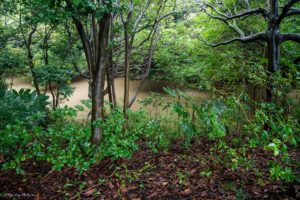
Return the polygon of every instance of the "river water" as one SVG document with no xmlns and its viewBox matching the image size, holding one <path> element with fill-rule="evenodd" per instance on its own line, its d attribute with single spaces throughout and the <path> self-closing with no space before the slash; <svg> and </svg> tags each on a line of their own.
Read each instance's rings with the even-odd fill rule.
<svg viewBox="0 0 300 200">
<path fill-rule="evenodd" d="M 163 87 L 171 87 L 175 86 L 170 82 L 160 81 L 146 80 L 144 83 L 142 88 L 135 102 L 132 106 L 132 110 L 136 110 L 140 108 L 141 104 L 137 100 L 145 98 L 150 95 L 151 91 L 157 93 L 165 97 L 169 98 L 167 94 L 164 92 Z M 81 100 L 88 100 L 88 85 L 87 81 L 83 79 L 72 81 L 71 86 L 75 89 L 73 94 L 68 100 L 64 100 L 60 105 L 62 106 L 66 105 L 72 107 L 81 104 Z M 18 90 L 24 88 L 33 89 L 33 86 L 28 78 L 21 77 L 13 78 L 7 78 L 6 81 L 13 89 Z M 124 92 L 124 78 L 116 78 L 115 81 L 116 94 L 119 105 L 122 105 L 122 103 Z M 205 92 L 201 92 L 194 90 L 184 90 L 188 95 L 196 97 L 200 99 L 207 99 L 209 96 L 209 94 Z M 132 97 L 139 86 L 140 81 L 130 81 L 130 98 Z M 87 115 L 88 111 L 78 113 L 78 119 L 85 119 Z M 107 94 L 106 97 L 107 99 Z"/>
</svg>

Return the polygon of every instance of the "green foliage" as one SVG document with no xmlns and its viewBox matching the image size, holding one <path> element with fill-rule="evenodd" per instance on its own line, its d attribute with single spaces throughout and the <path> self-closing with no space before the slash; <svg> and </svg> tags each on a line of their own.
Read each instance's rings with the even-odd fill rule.
<svg viewBox="0 0 300 200">
<path fill-rule="evenodd" d="M 201 171 L 200 174 L 202 177 L 210 177 L 212 175 L 212 171 L 208 170 L 206 171 Z"/>
<path fill-rule="evenodd" d="M 271 163 L 270 166 L 270 178 L 274 180 L 282 180 L 286 182 L 293 182 L 295 180 L 295 176 L 292 170 L 288 167 L 283 168 L 282 166 L 277 163 Z"/>
<path fill-rule="evenodd" d="M 18 121 L 8 125 L 5 128 L 1 133 L 0 146 L 0 152 L 4 157 L 5 161 L 1 164 L 3 169 L 15 169 L 19 172 L 22 172 L 21 162 L 31 158 L 46 161 L 52 164 L 54 170 L 61 170 L 64 166 L 74 167 L 80 171 L 87 170 L 91 164 L 106 157 L 114 159 L 123 158 L 130 158 L 134 152 L 138 149 L 138 139 L 143 135 L 144 112 L 139 112 L 135 113 L 129 111 L 129 118 L 130 122 L 127 131 L 123 129 L 125 119 L 121 108 L 116 108 L 110 111 L 104 121 L 100 121 L 96 124 L 101 126 L 103 132 L 101 144 L 98 148 L 90 143 L 90 126 L 84 126 L 76 122 L 77 109 L 66 107 L 56 109 L 50 112 L 48 121 L 47 128 L 34 124 L 28 127 L 27 124 Z"/>
<path fill-rule="evenodd" d="M 225 137 L 226 134 L 232 125 L 231 120 L 235 119 L 232 114 L 236 114 L 239 107 L 230 99 L 203 100 L 199 102 L 197 99 L 190 96 L 178 89 L 164 88 L 164 91 L 172 97 L 167 99 L 154 95 L 142 101 L 143 106 L 148 106 L 150 105 L 154 107 L 155 112 L 167 112 L 167 115 L 155 114 L 154 119 L 151 119 L 147 122 L 145 131 L 147 138 L 149 144 L 154 151 L 158 151 L 158 149 L 167 149 L 169 146 L 172 140 L 181 139 L 183 147 L 188 147 L 191 143 L 191 141 L 197 137 L 202 136 L 206 137 L 211 140 L 217 140 Z"/>
<path fill-rule="evenodd" d="M 37 75 L 37 81 L 46 88 L 49 88 L 50 92 L 51 92 L 53 104 L 53 108 L 56 108 L 60 99 L 65 99 L 69 97 L 73 94 L 74 88 L 70 87 L 69 84 L 73 78 L 76 74 L 73 69 L 59 67 L 55 65 L 46 65 L 35 69 L 35 71 Z M 56 91 L 53 91 L 55 87 Z"/>
<path fill-rule="evenodd" d="M 95 148 L 89 141 L 90 133 L 90 129 L 86 127 L 83 127 L 75 122 L 74 118 L 76 115 L 76 110 L 66 107 L 51 112 L 49 117 L 52 123 L 48 125 L 46 129 L 37 125 L 32 125 L 30 128 L 26 127 L 24 123 L 17 123 L 9 125 L 1 132 L 1 139 L 0 143 L 1 145 L 0 152 L 4 157 L 5 161 L 2 165 L 2 169 L 15 169 L 19 172 L 21 172 L 21 162 L 31 158 L 47 161 L 52 164 L 54 170 L 59 170 L 66 166 L 71 166 L 75 167 L 80 171 L 88 169 L 91 164 L 95 162 L 93 158 L 93 153 Z"/>
<path fill-rule="evenodd" d="M 72 68 L 65 68 L 54 65 L 46 65 L 36 69 L 37 77 L 38 75 L 38 80 L 41 84 L 45 85 L 50 82 L 51 83 L 57 83 L 57 84 L 70 82 L 72 79 L 76 74 Z"/>
<path fill-rule="evenodd" d="M 143 118 L 143 113 L 138 113 L 136 114 L 128 111 L 129 115 L 129 121 L 133 118 L 133 124 L 129 124 L 127 129 L 124 130 L 123 128 L 125 121 L 125 119 L 121 108 L 117 107 L 110 112 L 106 117 L 104 121 L 99 121 L 96 125 L 100 126 L 103 132 L 103 137 L 100 146 L 100 158 L 109 157 L 116 159 L 121 157 L 130 158 L 134 152 L 138 149 L 138 144 L 136 143 L 142 133 L 140 127 L 140 122 L 136 120 Z"/>
<path fill-rule="evenodd" d="M 5 94 L 7 89 L 7 85 L 5 81 L 5 80 L 2 79 L 1 75 L 0 74 L 0 98 L 3 98 Z"/>
<path fill-rule="evenodd" d="M 269 103 L 265 103 L 261 105 L 261 109 L 256 110 L 254 118 L 252 122 L 245 126 L 246 131 L 248 131 L 249 137 L 249 146 L 252 148 L 260 146 L 260 147 L 264 147 L 265 150 L 273 152 L 274 157 L 279 157 L 282 161 L 279 163 L 274 163 L 270 165 L 270 178 L 276 180 L 283 180 L 287 182 L 290 182 L 296 179 L 295 178 L 293 172 L 287 165 L 291 164 L 293 162 L 289 156 L 289 148 L 295 148 L 299 144 L 300 138 L 300 130 L 299 121 L 290 114 L 288 116 L 285 110 L 273 104 Z"/>
<path fill-rule="evenodd" d="M 179 184 L 182 185 L 186 185 L 186 180 L 189 175 L 189 174 L 184 172 L 178 171 L 176 174 L 178 181 L 179 179 Z"/>
<path fill-rule="evenodd" d="M 8 125 L 13 125 L 17 123 L 25 123 L 29 127 L 34 125 L 39 124 L 45 120 L 47 114 L 46 107 L 48 103 L 47 102 L 48 97 L 43 95 L 38 96 L 35 91 L 34 93 L 29 89 L 22 89 L 19 91 L 14 90 L 10 91 L 5 91 L 4 95 L 0 96 L 0 105 L 1 103 L 0 112 L 0 130 L 5 128 Z"/>
<path fill-rule="evenodd" d="M 163 125 L 165 121 L 163 120 L 149 120 L 146 124 L 146 126 L 144 130 L 145 138 L 146 136 L 148 146 L 152 149 L 152 151 L 157 153 L 160 150 L 167 150 L 169 147 L 171 143 L 172 138 L 168 132 L 169 132 L 164 125 Z"/>
<path fill-rule="evenodd" d="M 12 74 L 13 72 L 24 71 L 24 68 L 22 71 L 21 67 L 25 64 L 24 62 L 24 58 L 21 53 L 20 50 L 21 49 L 10 49 L 6 48 L 6 49 L 0 51 L 0 74 L 6 73 L 7 74 Z"/>
<path fill-rule="evenodd" d="M 159 45 L 159 47 L 155 55 L 155 67 L 156 72 L 153 77 L 156 79 L 162 79 L 166 80 L 173 81 L 178 84 L 188 84 L 189 86 L 198 87 L 202 84 L 203 79 L 201 71 L 205 64 L 202 60 L 201 54 L 197 46 L 187 33 L 189 30 L 184 23 L 178 23 L 174 24 L 172 23 L 162 31 L 162 41 Z M 179 54 L 178 49 L 182 49 Z M 165 76 L 166 73 L 169 76 Z"/>
<path fill-rule="evenodd" d="M 294 117 L 290 115 L 286 115 L 284 110 L 277 107 L 273 104 L 264 103 L 261 108 L 255 112 L 255 116 L 252 122 L 245 127 L 249 132 L 255 139 L 250 140 L 250 144 L 254 145 L 268 145 L 267 149 L 273 150 L 275 155 L 279 155 L 279 148 L 283 148 L 283 152 L 288 144 L 295 146 L 299 143 L 299 126 L 298 122 Z"/>
<path fill-rule="evenodd" d="M 7 125 L 5 130 L 2 130 L 1 133 L 0 144 L 1 144 L 0 148 L 0 152 L 4 157 L 5 160 L 3 164 L 1 163 L 2 164 L 2 168 L 7 169 L 11 169 L 9 168 L 16 169 L 18 173 L 22 171 L 20 167 L 21 162 L 31 157 L 31 156 L 24 152 L 28 152 L 29 147 L 31 140 L 32 142 L 33 137 L 26 129 L 23 125 L 19 124 L 15 124 L 17 125 Z"/>
<path fill-rule="evenodd" d="M 188 96 L 187 94 L 178 89 L 164 88 L 164 91 L 171 97 L 165 98 L 157 95 L 153 95 L 147 98 L 142 101 L 143 106 L 149 109 L 150 119 L 146 124 L 145 132 L 148 144 L 153 151 L 165 150 L 169 148 L 173 140 L 181 140 L 183 147 L 189 147 L 192 141 L 200 137 L 209 139 L 213 142 L 211 146 L 211 152 L 214 156 L 214 162 L 220 162 L 225 166 L 235 171 L 239 169 L 250 170 L 255 166 L 255 161 L 249 157 L 250 148 L 261 148 L 274 153 L 274 158 L 279 157 L 281 160 L 279 167 L 270 167 L 271 179 L 279 179 L 288 182 L 295 180 L 292 169 L 287 166 L 294 162 L 290 159 L 289 152 L 289 148 L 295 148 L 299 143 L 299 121 L 296 117 L 297 113 L 293 106 L 298 106 L 289 104 L 291 112 L 273 104 L 267 103 L 258 104 L 255 114 L 251 120 L 246 116 L 249 116 L 247 103 L 248 99 L 243 92 L 237 97 L 233 96 L 221 97 L 215 99 L 198 101 L 193 97 Z"/>
<path fill-rule="evenodd" d="M 205 130 L 204 131 L 208 134 L 208 138 L 211 139 L 215 139 L 224 137 L 226 133 L 226 129 L 224 125 L 221 120 L 222 114 L 223 114 L 225 109 L 225 105 L 221 102 L 215 101 L 217 102 L 207 102 L 200 106 L 194 106 L 197 112 L 199 119 L 203 120 Z"/>
</svg>

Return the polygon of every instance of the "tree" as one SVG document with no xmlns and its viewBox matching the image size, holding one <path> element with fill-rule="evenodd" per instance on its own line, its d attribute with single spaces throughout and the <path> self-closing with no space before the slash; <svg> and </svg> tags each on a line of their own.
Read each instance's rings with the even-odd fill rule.
<svg viewBox="0 0 300 200">
<path fill-rule="evenodd" d="M 124 95 L 123 112 L 126 117 L 126 110 L 132 106 L 143 85 L 144 82 L 148 76 L 151 66 L 153 56 L 155 48 L 155 40 L 158 33 L 160 23 L 164 19 L 178 13 L 178 11 L 175 11 L 176 6 L 176 2 L 166 0 L 152 1 L 154 0 L 136 1 L 130 0 L 127 12 L 121 12 L 120 17 L 122 22 L 124 35 L 124 77 L 124 84 L 125 86 Z M 130 69 L 131 69 L 132 56 L 134 48 L 139 51 L 139 48 L 142 47 L 145 49 L 145 43 L 149 41 L 149 46 L 146 50 L 145 60 L 142 66 L 145 65 L 145 66 L 140 77 L 141 81 L 139 86 L 137 90 L 134 94 L 130 100 L 129 91 L 129 86 L 131 75 Z M 149 31 L 142 40 L 138 42 L 136 40 L 138 34 L 144 31 Z M 174 9 L 170 11 L 170 7 Z M 155 12 L 151 12 L 151 10 L 155 10 Z M 172 5 L 174 2 L 175 6 Z"/>
<path fill-rule="evenodd" d="M 300 9 L 292 7 L 300 1 L 300 0 L 290 0 L 286 2 L 280 12 L 279 1 L 277 0 L 267 0 L 268 8 L 261 8 L 261 7 L 252 9 L 250 5 L 248 0 L 242 0 L 244 1 L 239 3 L 242 4 L 246 11 L 239 13 L 233 12 L 226 6 L 222 0 L 216 0 L 215 4 L 208 3 L 207 1 L 200 3 L 200 5 L 204 12 L 209 16 L 214 19 L 222 21 L 238 34 L 240 36 L 230 40 L 214 44 L 209 43 L 204 38 L 197 37 L 202 41 L 211 46 L 216 47 L 222 45 L 226 45 L 235 42 L 240 42 L 245 43 L 261 41 L 266 43 L 267 45 L 268 71 L 272 74 L 279 70 L 280 52 L 280 45 L 287 41 L 292 41 L 300 43 L 300 34 L 294 33 L 280 33 L 280 26 L 283 22 L 285 18 L 293 16 L 300 15 Z M 244 19 L 251 16 L 255 16 L 256 15 L 260 15 L 268 24 L 267 30 L 257 33 L 246 36 L 244 32 L 240 29 L 236 23 L 236 20 L 240 19 Z M 273 87 L 271 81 L 270 82 L 267 91 L 267 101 L 273 101 L 274 99 L 272 88 Z"/>
<path fill-rule="evenodd" d="M 16 29 L 18 34 L 13 38 L 14 42 L 13 46 L 18 47 L 24 44 L 27 56 L 27 61 L 32 78 L 37 94 L 40 95 L 41 91 L 39 84 L 37 80 L 38 76 L 36 72 L 36 65 L 34 60 L 35 54 L 34 48 L 37 40 L 36 37 L 37 33 L 40 33 L 40 29 L 44 29 L 45 33 L 43 40 L 42 50 L 43 50 L 42 54 L 44 58 L 44 62 L 48 65 L 48 41 L 57 23 L 59 18 L 55 14 L 45 1 L 35 0 L 36 1 L 26 0 L 15 0 L 11 2 L 6 1 L 4 5 L 0 4 L 3 8 L 1 10 L 4 14 L 9 16 L 10 26 L 11 29 Z M 47 24 L 54 25 L 47 31 Z"/>
<path fill-rule="evenodd" d="M 32 44 L 33 36 L 36 33 L 37 29 L 37 22 L 33 21 L 28 23 L 30 25 L 30 29 L 29 33 L 25 30 L 24 29 L 23 21 L 24 19 L 22 11 L 20 11 L 19 14 L 19 24 L 20 32 L 22 36 L 27 52 L 28 65 L 30 70 L 35 88 L 38 95 L 40 95 L 41 94 L 39 85 L 37 79 L 37 75 L 34 68 L 35 68 L 33 58 Z M 26 13 L 26 10 L 25 11 Z"/>
<path fill-rule="evenodd" d="M 88 68 L 88 76 L 91 87 L 92 110 L 91 125 L 92 132 L 91 139 L 91 143 L 97 144 L 101 141 L 102 133 L 101 127 L 97 126 L 96 122 L 104 119 L 104 98 L 105 92 L 104 88 L 105 82 L 105 76 L 108 60 L 108 56 L 111 21 L 111 16 L 113 1 L 100 1 L 80 0 L 78 1 L 66 0 L 67 8 L 71 15 L 81 40 L 85 55 Z M 90 24 L 91 30 L 88 30 L 84 25 L 85 21 L 81 18 L 85 18 Z M 96 12 L 100 10 L 102 12 Z"/>
</svg>

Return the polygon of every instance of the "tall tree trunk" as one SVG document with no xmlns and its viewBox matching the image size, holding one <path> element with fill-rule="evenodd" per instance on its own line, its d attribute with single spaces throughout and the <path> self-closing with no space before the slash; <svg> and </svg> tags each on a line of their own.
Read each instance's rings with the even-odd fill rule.
<svg viewBox="0 0 300 200">
<path fill-rule="evenodd" d="M 130 46 L 128 30 L 128 23 L 127 21 L 124 28 L 125 44 L 125 69 L 124 86 L 124 104 L 123 111 L 126 118 L 127 118 L 127 116 L 126 111 L 129 105 L 129 91 L 130 71 Z"/>
<path fill-rule="evenodd" d="M 37 79 L 37 75 L 34 69 L 33 55 L 31 47 L 33 34 L 35 33 L 36 29 L 36 28 L 35 26 L 31 32 L 30 32 L 27 43 L 27 51 L 29 66 L 30 70 L 33 80 L 36 91 L 39 96 L 41 94 L 39 86 Z"/>
<path fill-rule="evenodd" d="M 278 0 L 269 0 L 270 12 L 270 16 L 271 18 L 269 22 L 269 27 L 267 32 L 267 36 L 268 54 L 267 52 L 268 58 L 268 68 L 269 76 L 275 74 L 273 73 L 279 69 L 280 49 L 280 45 L 279 34 L 280 32 L 279 25 L 275 24 L 278 17 Z M 273 82 L 272 80 L 268 80 L 268 87 L 266 93 L 266 98 L 267 102 L 272 102 L 274 99 L 273 91 L 274 87 L 272 83 Z"/>
<path fill-rule="evenodd" d="M 45 38 L 44 41 L 44 45 L 43 43 L 44 49 L 44 64 L 47 65 L 49 64 L 49 60 L 48 49 L 48 39 Z"/>
<path fill-rule="evenodd" d="M 111 95 L 113 107 L 115 107 L 117 105 L 116 98 L 115 84 L 114 80 L 115 74 L 114 76 L 115 69 L 114 71 L 113 56 L 113 50 L 114 49 L 110 48 L 109 57 L 109 65 L 108 63 L 109 69 L 109 78 L 110 82 L 109 80 L 111 87 Z"/>
<path fill-rule="evenodd" d="M 111 104 L 111 106 L 113 109 L 116 105 L 116 96 L 115 91 L 114 76 L 114 72 L 113 55 L 113 46 L 111 46 L 110 45 L 109 50 L 107 69 L 107 82 L 108 88 L 109 100 Z M 110 39 L 108 39 L 112 42 L 114 40 L 113 25 L 113 17 L 111 17 L 110 28 Z"/>
<path fill-rule="evenodd" d="M 153 27 L 153 31 L 150 38 L 150 46 L 148 50 L 148 55 L 145 72 L 144 73 L 142 76 L 142 79 L 138 87 L 138 88 L 135 93 L 131 99 L 129 103 L 129 107 L 131 107 L 135 101 L 145 82 L 149 74 L 151 67 L 153 57 L 156 46 L 155 43 L 155 39 L 157 32 L 158 28 L 158 24 L 157 24 Z"/>
<path fill-rule="evenodd" d="M 104 92 L 105 74 L 105 70 L 107 67 L 108 50 L 109 32 L 111 20 L 111 14 L 105 14 L 99 23 L 100 30 L 99 35 L 99 47 L 101 47 L 98 52 L 96 65 L 93 73 L 94 75 L 92 93 L 92 117 L 91 121 L 92 131 L 91 142 L 98 145 L 101 140 L 102 136 L 102 128 L 94 123 L 99 120 L 103 120 L 104 114 L 103 110 L 104 104 Z"/>
<path fill-rule="evenodd" d="M 23 38 L 27 51 L 27 53 L 28 63 L 33 80 L 34 84 L 34 86 L 38 95 L 40 95 L 41 94 L 37 79 L 37 75 L 34 69 L 33 55 L 31 47 L 32 43 L 32 40 L 33 36 L 37 29 L 37 24 L 34 24 L 32 27 L 31 31 L 28 36 L 28 38 L 26 38 L 25 34 L 22 27 L 22 15 L 20 14 L 19 24 L 21 32 L 21 34 Z"/>
<path fill-rule="evenodd" d="M 33 55 L 32 54 L 30 46 L 29 45 L 28 52 L 28 58 L 30 71 L 32 76 L 35 89 L 38 95 L 40 95 L 41 94 L 39 86 L 37 79 L 37 75 L 34 69 Z"/>
<path fill-rule="evenodd" d="M 106 70 L 107 87 L 109 99 L 110 105 L 113 109 L 114 105 L 115 107 L 114 100 L 112 86 L 112 81 L 113 81 L 111 77 L 111 65 L 110 54 L 109 52 L 109 56 L 108 60 L 109 60 L 107 65 Z"/>
</svg>

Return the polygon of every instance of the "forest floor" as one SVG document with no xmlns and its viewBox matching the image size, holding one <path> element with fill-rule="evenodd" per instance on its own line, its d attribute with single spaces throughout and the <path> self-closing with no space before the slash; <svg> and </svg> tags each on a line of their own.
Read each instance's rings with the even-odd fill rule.
<svg viewBox="0 0 300 200">
<path fill-rule="evenodd" d="M 74 169 L 65 167 L 62 171 L 52 171 L 49 164 L 45 162 L 39 162 L 32 160 L 24 163 L 25 175 L 18 175 L 13 171 L 0 172 L 0 198 L 12 199 L 14 197 L 17 199 L 206 199 L 297 199 L 299 194 L 299 185 L 292 184 L 286 185 L 279 181 L 270 181 L 268 169 L 267 165 L 268 161 L 274 159 L 272 152 L 267 152 L 262 149 L 254 149 L 248 152 L 248 159 L 255 161 L 255 166 L 248 170 L 239 169 L 234 171 L 221 162 L 215 162 L 215 156 L 209 151 L 211 144 L 207 141 L 199 141 L 194 143 L 192 147 L 187 150 L 183 150 L 178 144 L 173 144 L 168 152 L 153 153 L 144 142 L 140 142 L 140 150 L 135 153 L 131 159 L 121 159 L 113 161 L 106 159 L 96 164 L 86 171 L 81 174 Z M 299 160 L 299 149 L 291 153 L 292 157 Z"/>
</svg>

